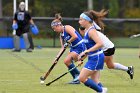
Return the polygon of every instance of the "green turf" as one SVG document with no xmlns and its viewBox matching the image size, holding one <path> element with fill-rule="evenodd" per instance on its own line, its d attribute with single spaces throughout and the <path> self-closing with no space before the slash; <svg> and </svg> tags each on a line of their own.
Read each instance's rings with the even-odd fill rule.
<svg viewBox="0 0 140 93">
<path fill-rule="evenodd" d="M 135 47 L 136 48 L 140 47 L 140 38 L 139 37 L 135 38 L 130 39 L 132 38 L 120 37 L 118 38 L 110 38 L 111 40 L 115 45 L 115 47 L 119 47 L 124 48 L 122 47 L 126 48 L 125 47 L 131 48 Z M 60 48 L 60 42 L 58 38 L 56 38 L 54 39 L 56 40 L 47 38 L 45 39 L 35 39 L 37 38 L 33 39 L 34 41 L 35 46 L 39 46 L 37 45 L 50 47 L 56 46 L 57 48 L 59 46 Z"/>
<path fill-rule="evenodd" d="M 72 80 L 72 79 L 69 73 L 61 79 L 53 83 L 52 85 L 48 86 L 40 85 L 39 81 L 40 83 L 39 77 L 44 74 L 45 70 L 46 72 L 52 64 L 52 62 L 57 54 L 59 50 L 59 48 L 45 48 L 41 49 L 37 49 L 32 53 L 28 53 L 24 50 L 23 50 L 19 53 L 14 53 L 10 51 L 12 50 L 0 50 L 0 93 L 96 93 L 96 92 L 86 87 L 82 84 L 78 85 L 71 85 L 65 84 L 68 82 Z M 140 73 L 140 69 L 139 71 L 140 65 L 140 59 L 138 59 L 138 55 L 139 49 L 132 49 L 128 48 L 126 49 L 122 48 L 120 49 L 116 49 L 115 60 L 115 61 L 123 64 L 128 66 L 130 65 L 134 65 L 135 69 L 135 76 L 133 80 L 130 80 L 127 73 L 122 71 L 110 70 L 108 70 L 105 65 L 105 69 L 101 72 L 101 80 L 104 85 L 104 86 L 108 88 L 108 93 L 140 93 Z M 46 83 L 67 71 L 67 67 L 63 64 L 63 60 L 66 55 L 68 52 L 67 50 L 64 55 L 61 58 L 59 62 L 48 77 L 45 82 Z M 82 67 L 78 68 L 81 69 L 81 68 Z"/>
</svg>

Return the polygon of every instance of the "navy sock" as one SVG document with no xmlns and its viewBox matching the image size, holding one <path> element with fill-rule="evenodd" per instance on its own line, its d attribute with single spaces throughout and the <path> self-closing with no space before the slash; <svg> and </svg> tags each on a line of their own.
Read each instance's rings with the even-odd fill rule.
<svg viewBox="0 0 140 93">
<path fill-rule="evenodd" d="M 68 68 L 69 70 L 73 68 L 74 67 L 76 66 L 72 63 L 68 66 Z M 75 73 L 73 69 L 72 71 L 70 71 L 71 74 L 74 80 L 75 77 Z"/>
<path fill-rule="evenodd" d="M 88 78 L 88 80 L 84 83 L 86 86 L 91 88 L 92 89 L 93 89 L 98 92 L 102 92 L 102 88 L 96 84 L 93 80 Z"/>
<path fill-rule="evenodd" d="M 98 83 L 98 86 L 103 87 L 102 83 Z"/>
</svg>

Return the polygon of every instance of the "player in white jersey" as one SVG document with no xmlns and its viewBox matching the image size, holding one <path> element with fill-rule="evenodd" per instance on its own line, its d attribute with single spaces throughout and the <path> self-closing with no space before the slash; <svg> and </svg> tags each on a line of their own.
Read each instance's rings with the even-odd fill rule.
<svg viewBox="0 0 140 93">
<path fill-rule="evenodd" d="M 129 66 L 129 67 L 123 65 L 119 63 L 114 63 L 113 60 L 113 56 L 115 52 L 115 48 L 113 43 L 109 40 L 110 39 L 103 34 L 104 33 L 98 32 L 102 30 L 101 29 L 95 22 L 93 22 L 93 26 L 94 26 L 97 31 L 98 29 L 97 33 L 102 41 L 103 41 L 103 45 L 102 49 L 104 52 L 105 56 L 105 60 L 106 64 L 109 69 L 115 69 L 125 71 L 129 74 L 130 78 L 133 79 L 134 71 L 133 70 L 133 66 Z M 79 30 L 82 36 L 83 34 L 84 36 L 84 30 L 83 32 L 84 28 L 82 27 L 80 27 Z"/>
</svg>

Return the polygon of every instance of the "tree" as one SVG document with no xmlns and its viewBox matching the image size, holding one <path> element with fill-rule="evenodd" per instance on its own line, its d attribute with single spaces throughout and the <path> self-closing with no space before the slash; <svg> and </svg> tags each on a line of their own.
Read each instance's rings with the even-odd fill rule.
<svg viewBox="0 0 140 93">
<path fill-rule="evenodd" d="M 2 18 L 2 0 L 0 0 L 0 18 Z"/>
</svg>

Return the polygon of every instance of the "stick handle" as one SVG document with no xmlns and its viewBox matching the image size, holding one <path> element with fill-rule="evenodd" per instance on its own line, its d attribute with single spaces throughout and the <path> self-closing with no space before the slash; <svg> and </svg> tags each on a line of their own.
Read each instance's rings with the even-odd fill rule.
<svg viewBox="0 0 140 93">
<path fill-rule="evenodd" d="M 57 63 L 60 58 L 65 51 L 66 49 L 65 47 L 63 50 L 54 62 L 53 64 L 45 75 L 46 76 L 39 78 L 44 81 L 48 76 L 54 67 Z"/>
</svg>

